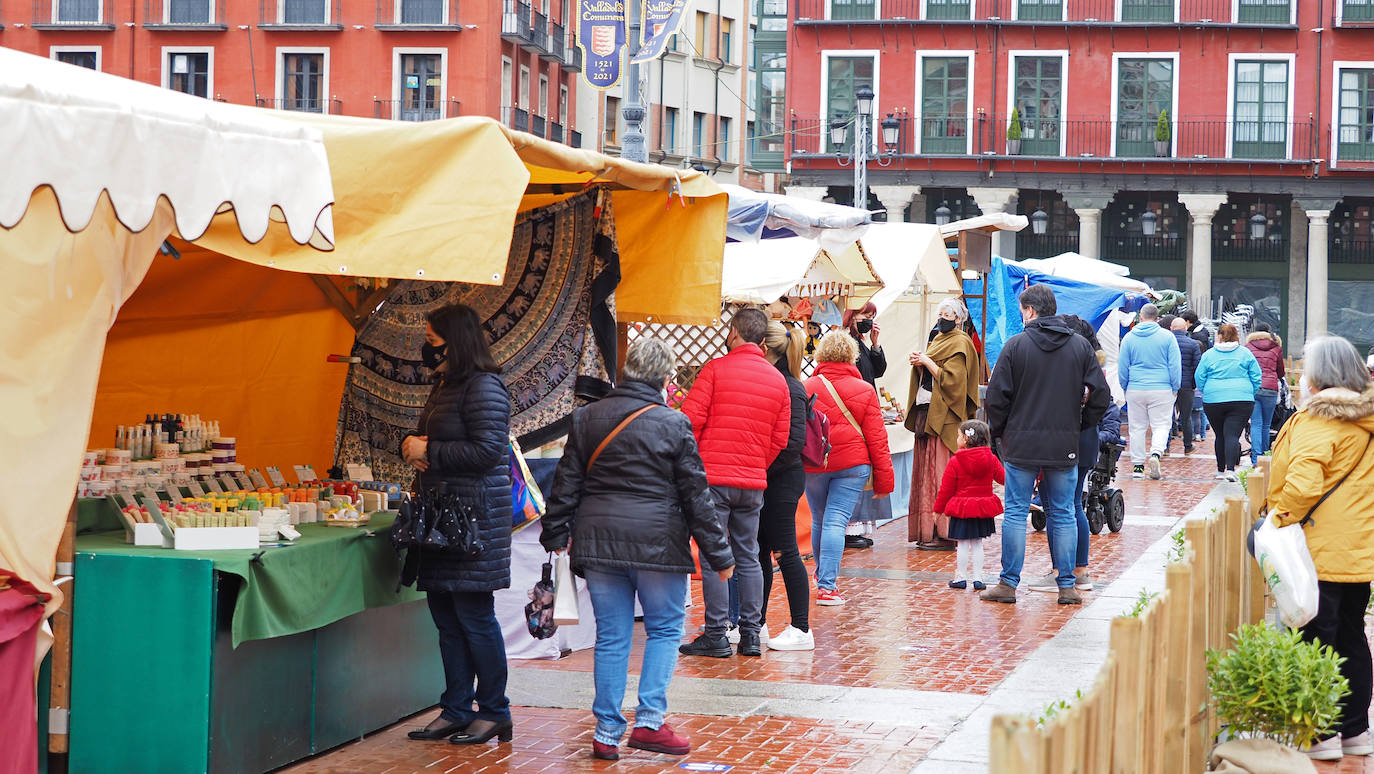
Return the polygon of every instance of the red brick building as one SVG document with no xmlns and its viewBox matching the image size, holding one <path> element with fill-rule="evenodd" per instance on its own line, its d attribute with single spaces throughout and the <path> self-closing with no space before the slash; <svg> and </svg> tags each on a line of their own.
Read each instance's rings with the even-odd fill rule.
<svg viewBox="0 0 1374 774">
<path fill-rule="evenodd" d="M 1068 250 L 1123 263 L 1156 286 L 1186 288 L 1198 295 L 1250 303 L 1296 343 L 1309 331 L 1327 330 L 1349 336 L 1362 348 L 1374 344 L 1374 4 L 1367 0 L 793 0 L 788 4 L 787 83 L 789 192 L 852 201 L 852 168 L 840 165 L 828 133 L 854 113 L 855 91 L 867 85 L 875 94 L 872 135 L 881 158 L 869 163 L 870 206 L 916 222 L 1005 210 L 1034 217 L 1043 227 L 999 237 L 998 252 L 1007 257 L 1048 257 Z"/>
<path fill-rule="evenodd" d="M 514 127 L 580 146 L 575 107 L 581 58 L 565 20 L 571 13 L 572 0 L 494 0 L 460 3 L 456 0 L 35 0 L 31 3 L 12 0 L 0 7 L 0 45 L 223 101 L 292 110 L 403 120 L 425 120 L 471 114 L 499 117 Z"/>
</svg>

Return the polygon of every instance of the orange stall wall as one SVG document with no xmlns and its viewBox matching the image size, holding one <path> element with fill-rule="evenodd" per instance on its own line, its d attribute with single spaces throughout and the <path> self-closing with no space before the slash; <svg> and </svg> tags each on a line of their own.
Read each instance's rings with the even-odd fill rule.
<svg viewBox="0 0 1374 774">
<path fill-rule="evenodd" d="M 238 461 L 248 467 L 312 464 L 322 477 L 332 461 L 340 398 L 348 366 L 324 361 L 328 353 L 348 354 L 355 332 L 308 276 L 260 267 L 180 244 L 183 256 L 179 261 L 160 255 L 112 327 L 105 350 L 88 448 L 113 447 L 116 425 L 141 423 L 148 412 L 198 414 L 205 420 L 219 420 L 223 434 L 237 439 Z"/>
</svg>

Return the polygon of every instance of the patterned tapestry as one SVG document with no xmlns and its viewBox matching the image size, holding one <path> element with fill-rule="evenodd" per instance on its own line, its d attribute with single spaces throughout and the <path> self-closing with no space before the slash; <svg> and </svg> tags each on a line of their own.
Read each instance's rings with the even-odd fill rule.
<svg viewBox="0 0 1374 774">
<path fill-rule="evenodd" d="M 414 431 L 431 389 L 432 375 L 419 360 L 428 312 L 453 303 L 468 304 L 478 312 L 512 400 L 512 431 L 524 448 L 532 449 L 563 436 L 573 409 L 603 396 L 610 388 L 615 371 L 617 342 L 612 296 L 621 276 L 610 196 L 603 189 L 591 189 L 578 196 L 519 215 L 515 227 L 503 286 L 417 281 L 396 282 L 388 298 L 358 333 L 352 354 L 362 361 L 351 365 L 340 409 L 335 451 L 335 464 L 369 463 L 376 479 L 409 483 L 415 472 L 398 456 L 402 439 Z"/>
</svg>

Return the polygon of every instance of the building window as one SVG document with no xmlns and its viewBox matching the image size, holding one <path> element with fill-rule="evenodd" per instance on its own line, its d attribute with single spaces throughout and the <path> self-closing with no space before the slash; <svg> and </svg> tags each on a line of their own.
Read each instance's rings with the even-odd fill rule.
<svg viewBox="0 0 1374 774">
<path fill-rule="evenodd" d="M 699 159 L 704 157 L 705 135 L 705 114 L 698 112 L 694 112 L 693 117 L 692 144 L 692 156 Z"/>
<path fill-rule="evenodd" d="M 1172 22 L 1174 18 L 1174 0 L 1120 0 L 1121 21 L 1130 22 Z"/>
<path fill-rule="evenodd" d="M 848 120 L 856 113 L 855 91 L 862 85 L 877 92 L 874 76 L 875 68 L 875 58 L 866 57 L 833 57 L 828 60 L 826 114 L 826 119 L 822 131 L 828 130 L 828 122 L 833 119 Z M 845 144 L 842 148 L 830 147 L 830 151 L 847 152 L 851 148 L 855 132 L 852 126 L 846 133 Z"/>
<path fill-rule="evenodd" d="M 926 0 L 925 18 L 929 20 L 966 20 L 971 18 L 971 11 L 972 5 L 970 0 Z"/>
<path fill-rule="evenodd" d="M 620 98 L 607 96 L 605 102 L 603 144 L 607 146 L 614 146 L 619 145 L 618 131 L 620 112 Z"/>
<path fill-rule="evenodd" d="M 1329 232 L 1330 257 L 1331 263 L 1352 263 L 1374 265 L 1374 199 L 1361 199 L 1347 196 L 1331 213 Z"/>
<path fill-rule="evenodd" d="M 1341 17 L 1343 21 L 1354 21 L 1359 22 L 1374 21 L 1374 0 L 1344 0 Z"/>
<path fill-rule="evenodd" d="M 511 95 L 513 76 L 513 62 L 508 58 L 503 57 L 502 62 L 500 90 L 501 102 L 501 121 L 509 126 L 512 121 L 511 111 L 514 103 Z"/>
<path fill-rule="evenodd" d="M 1212 261 L 1231 261 L 1244 262 L 1261 261 L 1286 263 L 1289 259 L 1289 246 L 1291 199 L 1232 193 L 1213 218 Z M 1251 233 L 1255 215 L 1263 216 L 1265 225 L 1262 236 L 1254 238 Z"/>
<path fill-rule="evenodd" d="M 758 15 L 759 30 L 763 32 L 785 32 L 787 28 L 787 7 L 786 0 L 759 0 Z"/>
<path fill-rule="evenodd" d="M 1063 19 L 1063 0 L 1018 0 L 1017 9 L 1017 19 L 1025 21 L 1058 21 Z"/>
<path fill-rule="evenodd" d="M 327 0 L 280 0 L 281 17 L 280 22 L 284 24 L 329 24 L 329 6 Z"/>
<path fill-rule="evenodd" d="M 1066 252 L 1079 252 L 1079 218 L 1057 192 L 1048 190 L 1021 190 L 1018 194 L 1018 213 L 1029 218 L 1042 211 L 1047 219 L 1044 234 L 1036 234 L 1034 228 L 1023 228 L 1016 236 L 1016 254 L 1018 259 L 1054 257 Z"/>
<path fill-rule="evenodd" d="M 676 142 L 678 135 L 679 108 L 666 107 L 664 111 L 661 140 L 662 150 L 668 154 L 677 154 L 677 148 Z"/>
<path fill-rule="evenodd" d="M 521 66 L 519 72 L 518 92 L 517 93 L 518 99 L 517 103 L 518 107 L 524 110 L 528 110 L 530 105 L 530 72 L 529 68 L 525 66 Z"/>
<path fill-rule="evenodd" d="M 720 18 L 720 24 L 721 26 L 719 58 L 724 62 L 728 62 L 732 61 L 732 46 L 733 20 L 726 18 Z"/>
<path fill-rule="evenodd" d="M 733 140 L 731 132 L 732 126 L 732 122 L 730 118 L 726 117 L 720 117 L 718 121 L 718 130 L 716 140 L 716 150 L 713 155 L 717 158 L 724 161 L 731 161 L 731 147 Z"/>
<path fill-rule="evenodd" d="M 400 86 L 401 100 L 399 119 L 409 121 L 433 120 L 442 118 L 440 104 L 442 99 L 444 76 L 442 68 L 442 57 L 438 54 L 402 54 L 400 58 L 401 72 Z"/>
<path fill-rule="evenodd" d="M 744 61 L 747 64 L 751 64 L 756 61 L 756 44 L 758 27 L 754 24 L 750 24 L 747 28 L 746 50 Z"/>
<path fill-rule="evenodd" d="M 210 66 L 210 54 L 206 52 L 168 52 L 166 55 L 167 85 L 170 89 L 205 98 L 209 98 Z"/>
<path fill-rule="evenodd" d="M 549 116 L 548 106 L 549 86 L 549 81 L 547 75 L 540 75 L 539 80 L 539 91 L 537 103 L 538 105 L 537 114 L 541 116 Z"/>
<path fill-rule="evenodd" d="M 787 58 L 786 53 L 786 39 L 761 41 L 756 45 L 755 74 L 755 98 L 753 102 L 757 126 L 754 134 L 752 158 L 760 168 L 781 169 L 783 162 L 784 141 L 786 129 L 785 91 Z"/>
<path fill-rule="evenodd" d="M 1232 156 L 1238 158 L 1280 159 L 1286 157 L 1288 133 L 1288 63 L 1269 61 L 1236 61 L 1235 66 L 1235 81 L 1234 128 Z"/>
<path fill-rule="evenodd" d="M 60 62 L 99 71 L 99 50 L 59 50 L 53 52 L 53 58 Z"/>
<path fill-rule="evenodd" d="M 209 24 L 212 20 L 212 0 L 166 0 L 164 7 L 165 17 L 164 22 L 171 24 Z"/>
<path fill-rule="evenodd" d="M 1014 95 L 1013 106 L 1017 110 L 1022 129 L 1020 152 L 1024 155 L 1060 155 L 1061 121 L 1063 98 L 1063 60 L 1059 57 L 1016 57 L 1014 65 Z"/>
<path fill-rule="evenodd" d="M 1339 75 L 1339 117 L 1337 135 L 1337 161 L 1374 161 L 1374 69 L 1342 69 Z"/>
<path fill-rule="evenodd" d="M 708 13 L 697 11 L 695 19 L 695 37 L 693 43 L 697 55 L 704 57 L 709 55 L 707 39 L 708 19 Z"/>
<path fill-rule="evenodd" d="M 441 25 L 446 24 L 446 0 L 398 0 L 398 6 L 399 16 L 398 23 L 403 24 L 428 25 Z"/>
<path fill-rule="evenodd" d="M 743 162 L 747 165 L 752 165 L 753 161 L 753 150 L 756 139 L 756 123 L 753 121 L 746 121 L 745 135 L 743 147 Z"/>
<path fill-rule="evenodd" d="M 101 0 L 57 0 L 53 3 L 54 23 L 99 23 L 102 19 L 102 5 Z"/>
<path fill-rule="evenodd" d="M 1164 112 L 1172 125 L 1173 88 L 1174 66 L 1173 60 L 1159 59 L 1120 59 L 1118 65 L 1116 155 L 1124 157 L 1151 157 L 1155 155 L 1154 148 L 1155 133 L 1160 114 Z"/>
<path fill-rule="evenodd" d="M 558 114 L 558 124 L 567 125 L 568 121 L 568 105 L 569 91 L 567 85 L 560 85 L 559 89 Z"/>
<path fill-rule="evenodd" d="M 1116 195 L 1103 214 L 1103 254 L 1130 264 L 1143 261 L 1184 261 L 1184 241 L 1182 237 L 1186 216 L 1175 194 L 1121 192 Z M 1155 216 L 1154 235 L 1145 236 L 1142 217 L 1147 211 Z M 1135 270 L 1133 276 L 1141 276 L 1150 272 Z"/>
<path fill-rule="evenodd" d="M 921 149 L 923 153 L 940 154 L 963 154 L 968 152 L 967 139 L 967 125 L 969 114 L 969 61 L 967 57 L 926 57 L 921 60 L 922 83 L 921 88 Z"/>
<path fill-rule="evenodd" d="M 876 18 L 876 0 L 830 0 L 830 18 L 834 20 L 871 20 Z"/>
<path fill-rule="evenodd" d="M 282 77 L 281 92 L 283 109 L 308 112 L 325 113 L 324 55 L 316 53 L 287 53 L 282 55 Z"/>
<path fill-rule="evenodd" d="M 1240 23 L 1261 24 L 1276 24 L 1285 25 L 1290 23 L 1291 16 L 1290 9 L 1290 0 L 1238 0 L 1237 15 L 1236 21 Z"/>
</svg>

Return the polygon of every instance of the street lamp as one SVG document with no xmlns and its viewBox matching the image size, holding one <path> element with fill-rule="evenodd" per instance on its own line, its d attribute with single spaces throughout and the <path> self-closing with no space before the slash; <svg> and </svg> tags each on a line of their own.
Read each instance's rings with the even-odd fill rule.
<svg viewBox="0 0 1374 774">
<path fill-rule="evenodd" d="M 1152 211 L 1146 211 L 1141 217 L 1141 224 L 1142 234 L 1146 237 L 1152 237 L 1156 234 L 1158 221 L 1158 216 Z"/>
<path fill-rule="evenodd" d="M 855 90 L 855 95 L 858 113 L 860 116 L 866 118 L 871 116 L 875 96 L 872 88 L 866 85 L 861 85 Z"/>
<path fill-rule="evenodd" d="M 837 155 L 841 151 L 837 150 L 844 145 L 846 138 L 848 122 L 841 118 L 837 117 L 830 123 L 830 140 L 832 147 L 836 149 Z"/>
<path fill-rule="evenodd" d="M 946 203 L 942 203 L 935 211 L 935 225 L 940 226 L 946 225 L 951 222 L 952 212 Z"/>
<path fill-rule="evenodd" d="M 1264 238 L 1267 226 L 1267 217 L 1257 212 L 1249 219 L 1249 234 L 1251 240 L 1259 240 Z"/>
<path fill-rule="evenodd" d="M 889 113 L 885 119 L 881 122 L 881 127 L 883 142 L 889 155 L 895 152 L 899 143 L 900 127 L 900 121 L 894 117 L 894 114 Z"/>
<path fill-rule="evenodd" d="M 848 119 L 838 116 L 831 121 L 829 131 L 831 145 L 841 166 L 854 165 L 854 195 L 853 206 L 866 209 L 868 201 L 867 168 L 872 150 L 872 122 L 875 94 L 870 85 L 860 85 L 855 91 L 855 109 Z M 900 140 L 900 121 L 890 114 L 881 123 L 883 143 L 886 149 L 875 158 L 879 165 L 885 167 L 891 164 Z M 854 138 L 847 155 L 842 148 L 847 139 L 847 128 L 852 123 L 855 129 Z"/>
<path fill-rule="evenodd" d="M 1042 209 L 1037 209 L 1030 218 L 1033 234 L 1039 236 L 1046 234 L 1049 218 L 1048 214 Z"/>
</svg>

